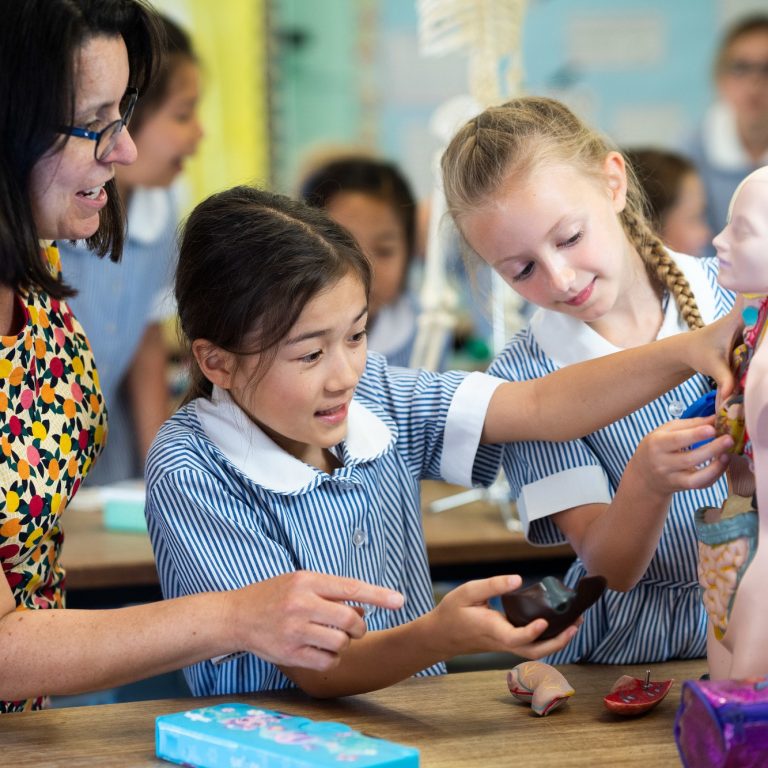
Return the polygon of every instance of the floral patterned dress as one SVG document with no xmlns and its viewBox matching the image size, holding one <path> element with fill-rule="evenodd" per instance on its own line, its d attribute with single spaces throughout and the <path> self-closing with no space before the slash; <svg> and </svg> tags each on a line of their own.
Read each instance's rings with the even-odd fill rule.
<svg viewBox="0 0 768 768">
<path fill-rule="evenodd" d="M 104 445 L 106 434 L 106 410 L 93 357 L 85 333 L 64 301 L 52 299 L 45 293 L 33 291 L 16 295 L 25 315 L 25 324 L 18 336 L 0 336 L 0 498 L 0 564 L 16 600 L 17 610 L 60 608 L 64 606 L 64 571 L 59 562 L 63 535 L 58 519 Z M 0 703 L 0 712 L 41 708 L 42 698 L 34 700 Z M 52 273 L 60 273 L 59 253 L 54 244 L 44 250 Z"/>
</svg>

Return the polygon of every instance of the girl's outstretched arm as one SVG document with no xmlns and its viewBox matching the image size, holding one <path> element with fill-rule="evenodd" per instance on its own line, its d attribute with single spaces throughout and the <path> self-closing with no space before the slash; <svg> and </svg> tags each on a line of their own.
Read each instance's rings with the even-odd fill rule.
<svg viewBox="0 0 768 768">
<path fill-rule="evenodd" d="M 229 592 L 205 593 L 166 601 L 112 610 L 15 610 L 15 601 L 6 580 L 0 577 L 0 699 L 13 701 L 42 695 L 71 694 L 116 686 L 173 670 L 219 655 L 246 650 L 275 663 L 327 670 L 339 662 L 340 654 L 367 630 L 359 612 L 344 601 L 354 601 L 397 609 L 404 600 L 399 593 L 352 579 L 307 572 L 293 572 Z M 30 653 L 30 648 L 42 649 L 54 643 L 55 653 Z"/>
<path fill-rule="evenodd" d="M 519 576 L 497 576 L 492 578 L 468 582 L 451 591 L 432 611 L 408 623 L 391 629 L 369 632 L 363 639 L 352 642 L 336 667 L 329 672 L 315 672 L 310 670 L 282 667 L 282 671 L 308 694 L 321 698 L 351 695 L 379 689 L 394 684 L 434 664 L 461 654 L 488 652 L 508 652 L 534 659 L 553 653 L 567 644 L 576 633 L 576 626 L 569 627 L 552 639 L 536 643 L 536 639 L 547 627 L 546 620 L 538 619 L 523 627 L 515 627 L 500 613 L 487 605 L 491 598 L 520 587 L 522 581 Z"/>
<path fill-rule="evenodd" d="M 621 418 L 676 386 L 698 371 L 715 379 L 721 392 L 729 392 L 734 384 L 729 360 L 733 339 L 741 326 L 741 315 L 735 308 L 725 317 L 699 330 L 683 333 L 645 345 L 566 367 L 541 378 L 522 382 L 507 382 L 497 388 L 490 402 L 481 439 L 482 443 L 500 443 L 524 440 L 546 440 L 561 441 L 575 439 L 595 431 Z"/>
</svg>

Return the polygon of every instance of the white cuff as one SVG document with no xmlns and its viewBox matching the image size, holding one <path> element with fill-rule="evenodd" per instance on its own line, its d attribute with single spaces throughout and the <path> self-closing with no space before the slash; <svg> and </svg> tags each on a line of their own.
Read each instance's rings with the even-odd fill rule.
<svg viewBox="0 0 768 768">
<path fill-rule="evenodd" d="M 454 394 L 449 410 L 444 432 L 444 442 L 440 468 L 441 477 L 448 482 L 471 488 L 474 464 L 490 400 L 497 387 L 506 381 L 478 372 L 471 372 L 461 383 Z"/>
<path fill-rule="evenodd" d="M 610 503 L 612 498 L 606 473 L 600 466 L 590 465 L 566 470 L 543 478 L 523 487 L 517 501 L 517 509 L 526 537 L 531 522 L 570 508 L 587 504 L 600 503 Z"/>
</svg>

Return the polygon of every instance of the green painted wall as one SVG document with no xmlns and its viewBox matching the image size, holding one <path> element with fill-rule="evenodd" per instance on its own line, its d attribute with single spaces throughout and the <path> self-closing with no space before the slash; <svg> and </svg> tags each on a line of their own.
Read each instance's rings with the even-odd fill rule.
<svg viewBox="0 0 768 768">
<path fill-rule="evenodd" d="M 295 187 L 298 173 L 308 156 L 327 148 L 366 143 L 362 114 L 366 76 L 366 53 L 360 31 L 375 4 L 364 0 L 273 0 L 268 4 L 269 24 L 272 31 L 269 55 L 272 108 L 272 160 L 273 184 L 278 191 L 291 192 Z"/>
</svg>

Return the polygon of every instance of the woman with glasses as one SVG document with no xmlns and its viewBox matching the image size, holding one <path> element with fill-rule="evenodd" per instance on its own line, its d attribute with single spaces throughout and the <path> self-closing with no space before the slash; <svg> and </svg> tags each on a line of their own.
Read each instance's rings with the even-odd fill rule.
<svg viewBox="0 0 768 768">
<path fill-rule="evenodd" d="M 127 213 L 127 233 L 121 265 L 93 258 L 85 243 L 59 243 L 64 280 L 78 288 L 78 295 L 70 300 L 70 306 L 86 331 L 99 368 L 100 382 L 109 416 L 109 440 L 87 480 L 88 485 L 111 483 L 142 476 L 146 454 L 159 428 L 171 414 L 167 368 L 168 352 L 162 324 L 173 312 L 171 284 L 175 259 L 175 232 L 178 222 L 176 198 L 171 185 L 183 169 L 184 161 L 195 152 L 202 134 L 197 112 L 200 87 L 199 64 L 188 35 L 171 20 L 161 16 L 166 42 L 166 56 L 160 69 L 136 105 L 129 127 L 138 152 L 137 162 L 116 168 L 117 191 Z"/>
<path fill-rule="evenodd" d="M 328 670 L 352 639 L 366 632 L 362 617 L 345 600 L 398 608 L 403 602 L 400 594 L 352 580 L 300 572 L 233 590 L 144 605 L 101 611 L 64 610 L 63 571 L 59 563 L 62 535 L 59 518 L 103 447 L 106 434 L 106 413 L 97 370 L 86 335 L 67 304 L 76 287 L 62 281 L 56 241 L 85 239 L 97 254 L 119 260 L 123 244 L 123 222 L 114 179 L 116 168 L 136 161 L 136 147 L 126 128 L 137 90 L 145 91 L 157 64 L 161 31 L 156 14 L 140 0 L 0 0 L 0 337 L 0 563 L 4 577 L 0 583 L 0 713 L 41 707 L 45 696 L 106 688 L 169 671 L 209 658 L 245 650 L 282 664 Z M 331 633 L 323 628 L 321 648 L 317 643 L 318 626 L 339 628 Z"/>
<path fill-rule="evenodd" d="M 714 72 L 718 98 L 707 112 L 695 135 L 679 149 L 694 162 L 705 184 L 708 223 L 711 232 L 720 232 L 725 227 L 730 200 L 741 180 L 757 168 L 768 163 L 768 14 L 763 13 L 746 17 L 736 22 L 723 36 L 715 61 Z M 708 253 L 714 256 L 714 249 L 710 247 Z"/>
</svg>

